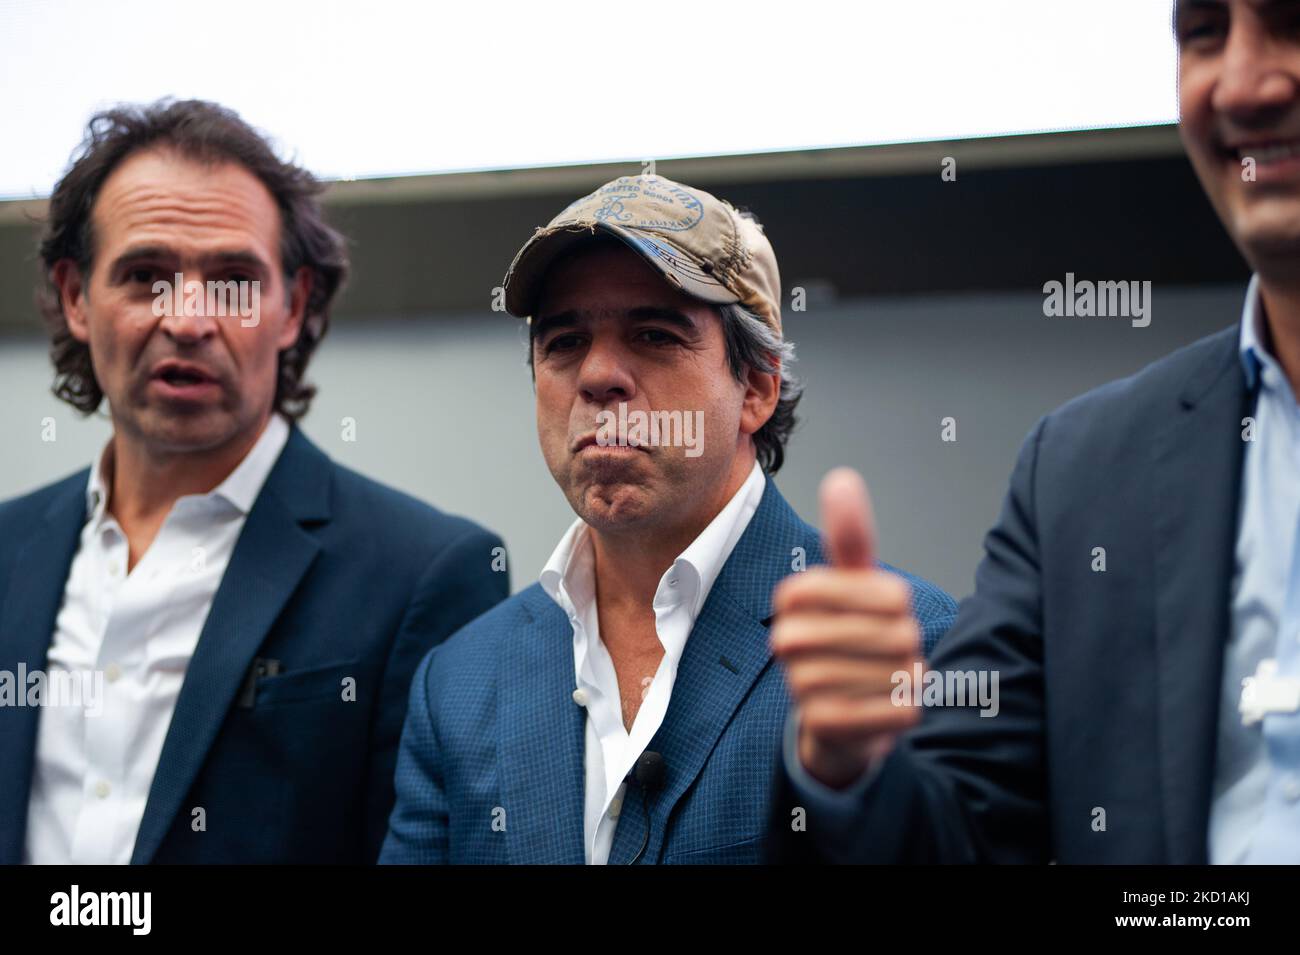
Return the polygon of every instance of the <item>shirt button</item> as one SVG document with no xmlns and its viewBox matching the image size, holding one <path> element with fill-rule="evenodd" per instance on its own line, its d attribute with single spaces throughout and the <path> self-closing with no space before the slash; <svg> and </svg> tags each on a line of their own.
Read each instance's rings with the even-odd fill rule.
<svg viewBox="0 0 1300 955">
<path fill-rule="evenodd" d="M 1300 779 L 1292 777 L 1283 785 L 1283 797 L 1289 803 L 1294 803 L 1300 800 Z"/>
<path fill-rule="evenodd" d="M 122 576 L 122 565 L 120 561 L 115 560 L 110 563 L 109 568 L 110 575 L 116 578 Z"/>
<path fill-rule="evenodd" d="M 108 665 L 104 673 L 106 680 L 110 683 L 114 683 L 118 681 L 122 675 L 121 667 L 116 662 Z"/>
<path fill-rule="evenodd" d="M 572 694 L 572 699 L 577 705 L 585 707 L 589 700 L 588 694 L 581 688 L 576 688 Z"/>
<path fill-rule="evenodd" d="M 111 791 L 111 787 L 109 782 L 100 780 L 95 787 L 95 795 L 101 799 L 107 798 Z"/>
</svg>

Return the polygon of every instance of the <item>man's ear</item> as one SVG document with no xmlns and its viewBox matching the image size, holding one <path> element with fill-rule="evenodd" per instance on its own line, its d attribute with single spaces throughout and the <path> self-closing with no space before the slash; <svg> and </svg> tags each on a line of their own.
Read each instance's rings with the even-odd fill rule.
<svg viewBox="0 0 1300 955">
<path fill-rule="evenodd" d="M 289 311 L 278 342 L 279 350 L 284 350 L 293 346 L 297 341 L 303 325 L 312 287 L 312 274 L 309 267 L 303 266 L 295 272 L 290 290 Z"/>
<path fill-rule="evenodd" d="M 742 432 L 752 435 L 762 428 L 772 416 L 780 398 L 781 376 L 779 366 L 776 372 L 762 372 L 750 367 L 747 372 L 745 380 L 746 389 L 743 401 L 740 427 Z"/>
<path fill-rule="evenodd" d="M 72 259 L 65 258 L 57 261 L 51 268 L 50 277 L 56 289 L 61 307 L 70 332 L 78 342 L 89 343 L 86 301 L 87 290 L 80 269 Z"/>
</svg>

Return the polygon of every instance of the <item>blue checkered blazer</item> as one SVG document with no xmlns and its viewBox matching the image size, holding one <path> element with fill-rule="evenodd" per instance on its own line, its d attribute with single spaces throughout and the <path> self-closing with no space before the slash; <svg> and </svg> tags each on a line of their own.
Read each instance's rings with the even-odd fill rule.
<svg viewBox="0 0 1300 955">
<path fill-rule="evenodd" d="M 396 771 L 396 802 L 380 861 L 384 863 L 583 863 L 584 750 L 585 710 L 571 700 L 575 682 L 571 627 L 565 614 L 536 583 L 483 615 L 426 656 L 415 676 Z M 664 721 L 648 748 L 663 755 L 667 768 L 664 786 L 649 798 L 649 840 L 641 861 L 669 863 L 747 863 L 761 861 L 784 723 L 790 704 L 780 667 L 773 664 L 768 641 L 771 594 L 802 553 L 807 565 L 825 562 L 818 532 L 798 518 L 769 478 L 760 505 L 712 587 L 685 647 Z M 924 580 L 896 570 L 910 582 L 927 653 L 951 623 L 957 606 L 948 595 Z M 615 834 L 610 864 L 630 862 L 646 835 L 647 819 L 639 798 L 629 796 Z"/>
</svg>

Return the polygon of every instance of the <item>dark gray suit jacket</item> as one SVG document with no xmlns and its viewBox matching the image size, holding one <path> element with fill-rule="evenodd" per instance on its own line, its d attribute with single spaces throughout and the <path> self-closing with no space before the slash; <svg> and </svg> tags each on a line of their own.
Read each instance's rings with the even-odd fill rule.
<svg viewBox="0 0 1300 955">
<path fill-rule="evenodd" d="M 1047 862 L 1205 863 L 1224 654 L 1230 630 L 1230 598 L 1244 449 L 1243 424 L 1254 403 L 1238 354 L 1236 326 L 1188 346 L 1128 379 L 1111 383 L 1060 408 L 1037 424 L 1022 448 L 999 521 L 988 535 L 975 587 L 929 665 L 936 670 L 997 670 L 1000 682 L 1000 714 L 989 719 L 973 707 L 928 708 L 920 725 L 895 748 L 859 801 L 845 834 L 810 811 L 805 832 L 792 832 L 791 813 L 798 801 L 788 778 L 779 777 L 772 845 L 781 861 Z M 1094 571 L 1094 548 L 1105 548 L 1105 572 Z"/>
</svg>

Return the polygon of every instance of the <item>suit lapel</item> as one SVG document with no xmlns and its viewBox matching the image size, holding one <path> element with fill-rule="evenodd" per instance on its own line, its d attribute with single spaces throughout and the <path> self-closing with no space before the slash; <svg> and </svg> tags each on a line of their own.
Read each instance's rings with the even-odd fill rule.
<svg viewBox="0 0 1300 955">
<path fill-rule="evenodd" d="M 699 776 L 718 740 L 757 680 L 771 662 L 768 634 L 774 585 L 790 573 L 799 548 L 809 565 L 822 561 L 818 535 L 797 517 L 769 478 L 758 508 L 712 587 L 684 649 L 663 724 L 647 748 L 662 755 L 668 770 L 664 790 L 650 799 L 650 837 L 643 860 L 656 861 L 661 853 L 667 823 L 677 803 Z M 609 863 L 625 864 L 633 858 L 645 833 L 643 826 L 617 826 Z"/>
<path fill-rule="evenodd" d="M 1236 332 L 1225 332 L 1213 352 L 1191 377 L 1172 410 L 1170 423 L 1154 443 L 1156 486 L 1154 508 L 1159 766 L 1164 804 L 1166 863 L 1203 864 L 1207 861 L 1207 835 L 1215 757 L 1224 648 L 1230 634 L 1230 583 L 1233 579 L 1243 457 L 1242 418 L 1250 414 L 1252 400 L 1238 356 Z"/>
<path fill-rule="evenodd" d="M 524 638 L 508 640 L 502 672 L 523 677 L 499 690 L 499 774 L 511 864 L 581 864 L 586 860 L 583 842 L 585 774 L 584 753 L 586 711 L 572 700 L 575 684 L 572 628 L 566 615 L 537 584 L 523 593 L 523 607 L 531 618 Z"/>
<path fill-rule="evenodd" d="M 181 690 L 155 774 L 132 858 L 134 864 L 148 863 L 164 839 L 211 748 L 258 649 L 318 553 L 321 545 L 300 525 L 328 520 L 331 462 L 295 428 L 247 518 L 204 625 Z"/>
<path fill-rule="evenodd" d="M 85 497 L 88 471 L 64 482 L 67 489 L 58 494 L 26 541 L 19 542 L 0 616 L 0 668 L 17 676 L 20 666 L 27 672 L 44 670 L 71 564 L 76 552 L 85 518 Z M 0 721 L 0 816 L 7 823 L 0 827 L 0 865 L 21 863 L 40 707 L 22 706 L 7 708 Z M 28 687 L 17 684 L 15 691 L 25 696 Z"/>
</svg>

